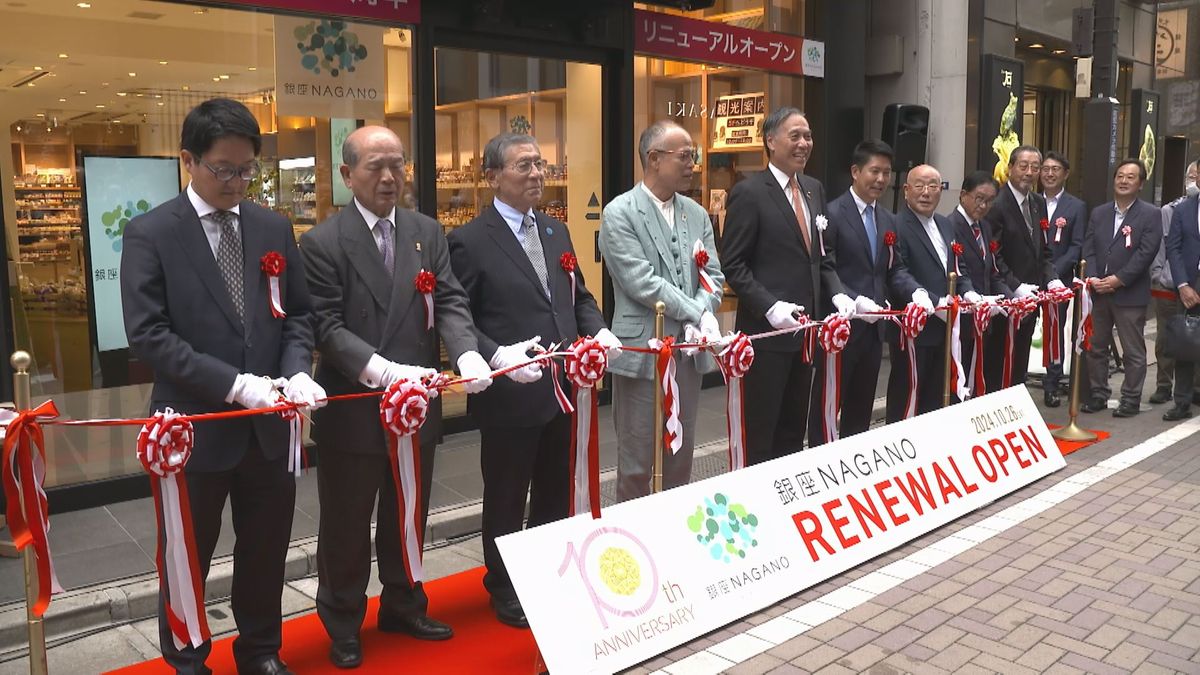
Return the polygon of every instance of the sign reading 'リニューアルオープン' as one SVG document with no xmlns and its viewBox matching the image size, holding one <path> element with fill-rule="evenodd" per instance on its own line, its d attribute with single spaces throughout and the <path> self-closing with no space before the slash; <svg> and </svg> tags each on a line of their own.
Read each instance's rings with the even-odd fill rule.
<svg viewBox="0 0 1200 675">
<path fill-rule="evenodd" d="M 1025 387 L 1013 388 L 786 457 L 605 509 L 601 520 L 582 515 L 499 538 L 498 545 L 550 672 L 609 673 L 634 665 L 774 603 L 899 546 L 1065 466 L 1064 460 Z"/>
</svg>

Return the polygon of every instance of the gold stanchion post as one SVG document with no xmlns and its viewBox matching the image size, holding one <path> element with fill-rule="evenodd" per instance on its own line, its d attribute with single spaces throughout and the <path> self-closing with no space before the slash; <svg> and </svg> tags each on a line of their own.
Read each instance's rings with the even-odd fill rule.
<svg viewBox="0 0 1200 675">
<path fill-rule="evenodd" d="M 949 407 L 954 384 L 951 370 L 952 352 L 953 324 L 950 320 L 950 310 L 947 306 L 946 315 L 946 320 L 944 352 L 944 378 L 943 407 Z M 948 276 L 948 298 L 953 299 L 956 292 L 956 284 L 958 276 L 956 272 L 951 271 Z"/>
<path fill-rule="evenodd" d="M 654 455 L 652 489 L 655 494 L 663 490 L 664 435 L 663 392 L 662 385 L 655 366 L 653 370 L 655 383 L 654 390 Z M 655 306 L 655 338 L 660 341 L 664 338 L 664 325 L 665 303 L 659 300 Z"/>
<path fill-rule="evenodd" d="M 25 590 L 27 611 L 27 622 L 29 641 L 29 670 L 32 675 L 46 675 L 48 669 L 43 618 L 34 615 L 33 608 L 38 598 L 38 575 L 35 554 L 32 547 L 26 547 L 23 552 Z M 31 398 L 29 369 L 32 362 L 31 356 L 25 351 L 18 351 L 11 354 L 10 363 L 14 369 L 14 394 L 16 409 L 22 411 L 31 409 Z M 22 486 L 22 489 L 34 489 L 34 486 Z"/>
<path fill-rule="evenodd" d="M 1074 441 L 1090 441 L 1097 439 L 1097 435 L 1077 425 L 1077 420 L 1079 412 L 1081 382 L 1083 369 L 1082 362 L 1086 355 L 1086 351 L 1072 357 L 1071 378 L 1069 405 L 1069 423 L 1065 426 L 1052 431 L 1052 436 L 1059 439 Z M 1082 320 L 1082 297 L 1083 289 L 1081 288 L 1076 295 L 1074 305 L 1074 326 L 1078 326 Z M 1079 264 L 1079 278 L 1086 280 L 1086 261 L 1081 260 Z M 1074 350 L 1069 339 L 1063 348 Z"/>
</svg>

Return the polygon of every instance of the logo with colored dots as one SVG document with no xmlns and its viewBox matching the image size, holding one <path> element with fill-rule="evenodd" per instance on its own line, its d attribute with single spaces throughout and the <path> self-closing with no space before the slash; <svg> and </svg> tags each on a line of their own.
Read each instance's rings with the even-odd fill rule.
<svg viewBox="0 0 1200 675">
<path fill-rule="evenodd" d="M 695 511 L 687 520 L 687 527 L 695 534 L 697 542 L 706 549 L 713 559 L 728 563 L 746 558 L 747 550 L 757 546 L 758 542 L 754 535 L 758 524 L 757 516 L 747 511 L 744 505 L 730 502 L 729 498 L 720 492 L 711 497 L 706 497 L 703 505 L 697 506 Z"/>
<path fill-rule="evenodd" d="M 325 71 L 335 78 L 344 72 L 354 72 L 358 64 L 368 57 L 367 47 L 361 43 L 357 34 L 348 30 L 346 22 L 335 20 L 321 20 L 306 23 L 296 27 L 294 33 L 302 67 L 318 75 Z"/>
</svg>

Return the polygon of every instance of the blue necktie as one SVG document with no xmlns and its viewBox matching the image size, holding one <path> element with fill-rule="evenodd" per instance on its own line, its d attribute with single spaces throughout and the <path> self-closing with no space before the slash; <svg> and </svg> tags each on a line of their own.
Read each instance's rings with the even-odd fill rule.
<svg viewBox="0 0 1200 675">
<path fill-rule="evenodd" d="M 867 205 L 864 211 L 864 219 L 866 232 L 869 243 L 872 263 L 876 262 L 877 252 L 877 229 L 874 214 L 874 205 Z"/>
</svg>

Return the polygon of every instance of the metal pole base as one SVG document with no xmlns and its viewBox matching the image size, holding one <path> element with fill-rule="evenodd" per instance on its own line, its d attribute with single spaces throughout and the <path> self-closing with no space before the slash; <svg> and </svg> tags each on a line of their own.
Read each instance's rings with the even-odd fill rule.
<svg viewBox="0 0 1200 675">
<path fill-rule="evenodd" d="M 1072 441 L 1090 441 L 1098 439 L 1097 435 L 1079 426 L 1072 420 L 1068 425 L 1052 431 L 1051 435 L 1057 439 Z"/>
</svg>

